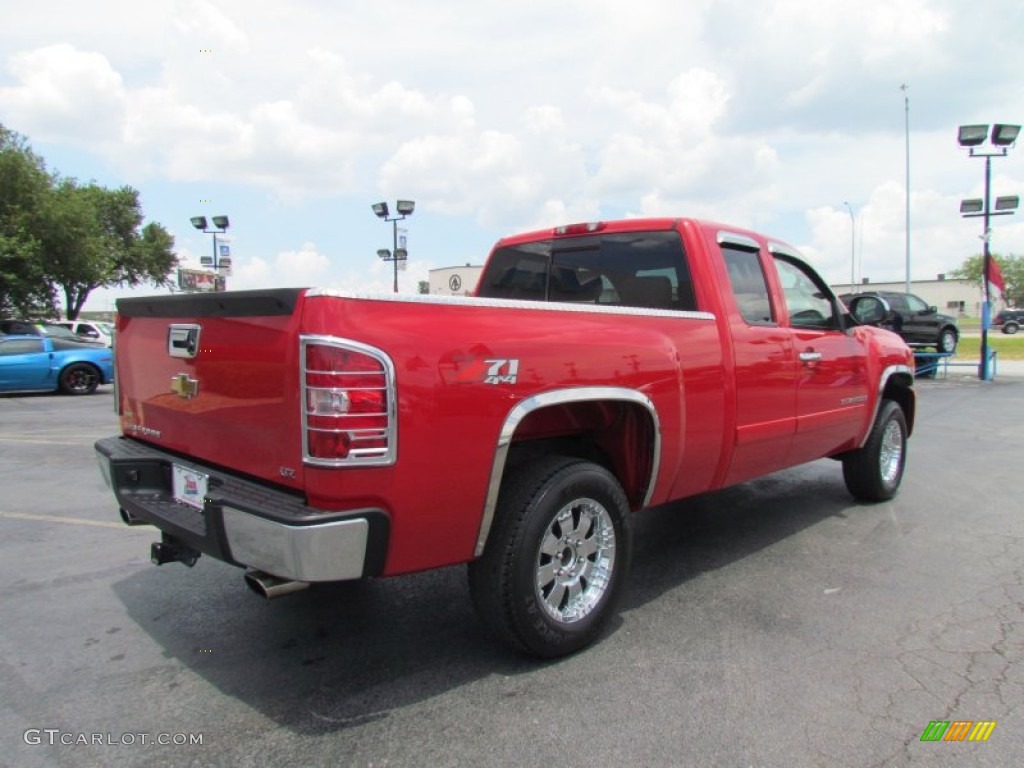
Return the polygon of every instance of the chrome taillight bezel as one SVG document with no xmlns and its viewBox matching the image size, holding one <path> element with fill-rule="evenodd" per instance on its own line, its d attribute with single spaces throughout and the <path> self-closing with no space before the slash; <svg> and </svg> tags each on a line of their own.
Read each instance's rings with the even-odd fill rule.
<svg viewBox="0 0 1024 768">
<path fill-rule="evenodd" d="M 299 376 L 301 388 L 300 397 L 303 463 L 307 465 L 328 467 L 383 466 L 393 465 L 397 460 L 397 414 L 395 384 L 395 368 L 390 358 L 381 350 L 361 342 L 345 338 L 323 335 L 301 335 L 299 353 Z M 386 424 L 382 429 L 344 428 L 344 414 L 335 417 L 325 414 L 314 414 L 309 411 L 309 390 L 316 389 L 343 393 L 352 390 L 341 387 L 326 388 L 309 384 L 308 375 L 345 377 L 345 373 L 325 371 L 312 371 L 307 368 L 307 351 L 310 346 L 324 346 L 348 351 L 367 356 L 377 361 L 382 369 Z M 382 448 L 353 448 L 348 456 L 343 458 L 328 458 L 312 455 L 310 448 L 310 432 L 347 433 L 357 439 L 365 437 L 383 438 L 387 445 Z M 310 426 L 310 416 L 322 416 L 339 419 L 339 428 L 333 429 Z M 359 376 L 378 375 L 378 371 L 351 372 Z"/>
</svg>

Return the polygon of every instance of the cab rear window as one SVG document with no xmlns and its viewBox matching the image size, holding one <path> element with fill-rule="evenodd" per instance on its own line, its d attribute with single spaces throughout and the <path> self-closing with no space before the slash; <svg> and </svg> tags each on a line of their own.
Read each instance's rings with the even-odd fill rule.
<svg viewBox="0 0 1024 768">
<path fill-rule="evenodd" d="M 550 301 L 677 310 L 697 310 L 692 281 L 679 235 L 673 231 L 655 231 L 556 238 L 500 248 L 493 254 L 476 294 L 484 297 L 538 301 Z"/>
</svg>

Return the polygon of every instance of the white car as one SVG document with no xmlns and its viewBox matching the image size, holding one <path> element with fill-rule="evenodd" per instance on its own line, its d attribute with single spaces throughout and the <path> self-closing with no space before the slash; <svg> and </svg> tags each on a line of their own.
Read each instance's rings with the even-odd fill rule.
<svg viewBox="0 0 1024 768">
<path fill-rule="evenodd" d="M 80 337 L 86 340 L 102 343 L 109 347 L 113 345 L 114 327 L 112 323 L 100 321 L 86 321 L 76 320 L 74 321 L 55 321 L 56 324 L 67 328 Z"/>
</svg>

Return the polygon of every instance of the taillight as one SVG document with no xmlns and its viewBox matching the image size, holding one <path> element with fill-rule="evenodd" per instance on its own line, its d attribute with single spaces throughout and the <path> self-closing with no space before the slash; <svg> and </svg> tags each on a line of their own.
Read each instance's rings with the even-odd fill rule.
<svg viewBox="0 0 1024 768">
<path fill-rule="evenodd" d="M 303 431 L 304 435 L 304 460 L 309 464 L 332 466 L 392 464 L 397 453 L 394 399 L 394 370 L 390 359 L 381 351 L 358 342 L 331 337 L 307 336 L 301 338 Z"/>
</svg>

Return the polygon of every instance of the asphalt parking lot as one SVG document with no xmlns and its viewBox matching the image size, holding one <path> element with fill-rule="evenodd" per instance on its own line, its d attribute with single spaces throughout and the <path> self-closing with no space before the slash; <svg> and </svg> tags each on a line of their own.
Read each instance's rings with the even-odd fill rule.
<svg viewBox="0 0 1024 768">
<path fill-rule="evenodd" d="M 93 460 L 92 441 L 115 432 L 110 386 L 91 397 L 0 396 L 0 764 L 19 766 L 145 765 L 558 766 L 903 766 L 1024 765 L 1024 530 L 1019 473 L 1024 455 L 1024 377 L 982 383 L 965 375 L 919 383 L 919 414 L 902 491 L 892 502 L 874 506 L 855 504 L 844 490 L 839 464 L 826 460 L 702 498 L 646 512 L 638 518 L 633 573 L 620 615 L 597 645 L 559 663 L 539 663 L 513 655 L 486 639 L 471 609 L 462 567 L 398 579 L 318 588 L 267 603 L 245 589 L 240 571 L 203 557 L 192 571 L 176 563 L 156 569 L 147 559 L 154 529 L 124 527 Z M 987 742 L 920 741 L 932 721 L 995 722 Z"/>
</svg>

